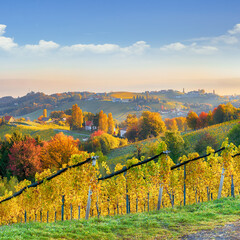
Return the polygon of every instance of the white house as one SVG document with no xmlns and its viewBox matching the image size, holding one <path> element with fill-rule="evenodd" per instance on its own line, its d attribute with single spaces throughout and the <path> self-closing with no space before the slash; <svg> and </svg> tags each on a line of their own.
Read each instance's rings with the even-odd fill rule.
<svg viewBox="0 0 240 240">
<path fill-rule="evenodd" d="M 91 131 L 93 126 L 93 122 L 91 121 L 85 121 L 85 130 L 90 131 Z"/>
</svg>

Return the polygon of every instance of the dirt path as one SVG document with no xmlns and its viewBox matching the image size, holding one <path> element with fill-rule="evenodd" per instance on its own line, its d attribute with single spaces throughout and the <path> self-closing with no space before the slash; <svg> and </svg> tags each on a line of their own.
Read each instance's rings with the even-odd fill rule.
<svg viewBox="0 0 240 240">
<path fill-rule="evenodd" d="M 210 239 L 223 240 L 240 240 L 240 219 L 239 221 L 232 223 L 226 224 L 225 226 L 221 226 L 217 227 L 213 230 L 204 230 L 197 233 L 184 236 L 180 239 L 187 240 L 206 240 Z"/>
</svg>

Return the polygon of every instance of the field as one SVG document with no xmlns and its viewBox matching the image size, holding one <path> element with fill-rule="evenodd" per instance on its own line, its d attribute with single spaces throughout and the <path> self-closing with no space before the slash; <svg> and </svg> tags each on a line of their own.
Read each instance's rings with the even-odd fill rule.
<svg viewBox="0 0 240 240">
<path fill-rule="evenodd" d="M 187 207 L 165 208 L 158 211 L 153 211 L 145 213 L 141 213 L 108 217 L 92 218 L 88 221 L 84 220 L 76 220 L 52 223 L 34 223 L 36 222 L 9 225 L 9 226 L 0 226 L 0 239 L 7 240 L 53 239 L 112 239 L 178 239 L 183 236 L 205 229 L 214 229 L 215 227 L 239 220 L 240 216 L 240 197 L 234 198 L 229 197 L 223 199 L 201 203 L 185 206 Z"/>
<path fill-rule="evenodd" d="M 73 136 L 76 140 L 77 138 L 81 140 L 90 136 L 89 132 L 84 130 L 82 131 L 70 131 L 68 126 L 61 126 L 53 124 L 41 124 L 33 122 L 17 122 L 17 123 L 6 125 L 0 126 L 0 138 L 2 139 L 4 138 L 6 134 L 11 134 L 16 131 L 20 132 L 24 135 L 29 135 L 33 137 L 40 136 L 40 139 L 43 140 L 47 141 L 54 137 L 57 133 L 62 132 L 66 135 Z"/>
</svg>

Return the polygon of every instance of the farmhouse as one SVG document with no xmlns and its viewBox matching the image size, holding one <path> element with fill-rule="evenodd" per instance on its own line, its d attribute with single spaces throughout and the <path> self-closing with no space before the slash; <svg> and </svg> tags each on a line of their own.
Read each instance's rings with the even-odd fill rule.
<svg viewBox="0 0 240 240">
<path fill-rule="evenodd" d="M 14 122 L 14 120 L 13 116 L 4 116 L 5 123 L 10 123 Z"/>
<path fill-rule="evenodd" d="M 120 129 L 120 137 L 125 137 L 126 131 L 127 133 L 127 128 L 122 128 L 124 129 Z"/>
<path fill-rule="evenodd" d="M 93 122 L 91 121 L 85 121 L 85 130 L 90 131 L 91 131 L 93 126 Z"/>
</svg>

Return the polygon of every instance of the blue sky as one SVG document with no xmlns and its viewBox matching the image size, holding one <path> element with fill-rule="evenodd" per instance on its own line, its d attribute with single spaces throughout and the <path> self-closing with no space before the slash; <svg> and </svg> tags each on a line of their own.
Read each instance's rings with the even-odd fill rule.
<svg viewBox="0 0 240 240">
<path fill-rule="evenodd" d="M 170 0 L 166 1 L 154 0 L 131 0 L 127 1 L 101 0 L 96 1 L 68 0 L 30 0 L 18 1 L 9 0 L 1 1 L 0 16 L 0 83 L 2 87 L 0 91 L 0 96 L 9 95 L 21 95 L 26 93 L 30 90 L 43 91 L 48 93 L 77 90 L 106 91 L 126 90 L 131 91 L 157 90 L 162 88 L 189 89 L 205 88 L 210 91 L 215 87 L 219 93 L 235 93 L 240 94 L 240 72 L 239 68 L 240 58 L 240 24 L 240 1 L 236 0 L 200 0 Z"/>
</svg>

